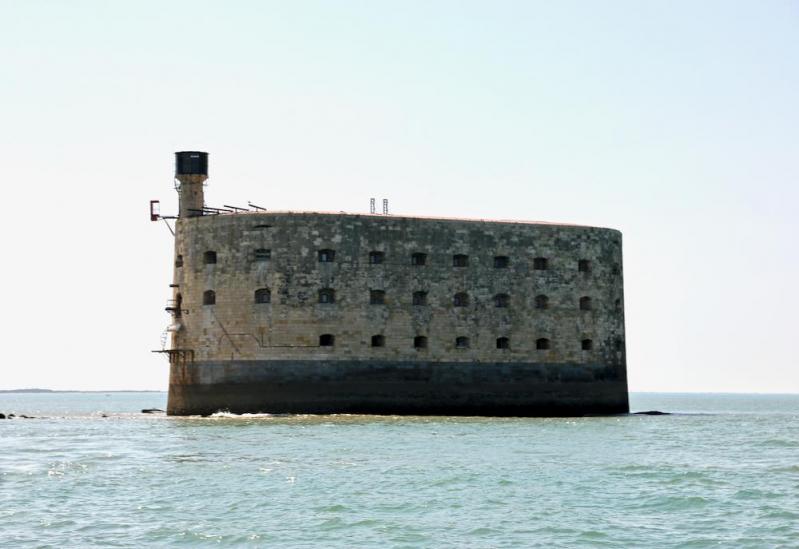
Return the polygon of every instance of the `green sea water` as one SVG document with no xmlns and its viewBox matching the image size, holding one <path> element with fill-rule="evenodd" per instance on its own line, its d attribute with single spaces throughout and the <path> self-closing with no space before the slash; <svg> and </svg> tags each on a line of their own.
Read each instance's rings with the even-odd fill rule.
<svg viewBox="0 0 799 549">
<path fill-rule="evenodd" d="M 0 394 L 0 412 L 33 415 L 36 419 L 0 420 L 0 547 L 569 547 L 642 548 L 799 547 L 799 395 L 631 394 L 632 409 L 678 412 L 674 415 L 564 419 L 338 416 L 217 416 L 209 418 L 173 418 L 138 413 L 143 408 L 166 406 L 163 393 L 92 394 Z"/>
</svg>

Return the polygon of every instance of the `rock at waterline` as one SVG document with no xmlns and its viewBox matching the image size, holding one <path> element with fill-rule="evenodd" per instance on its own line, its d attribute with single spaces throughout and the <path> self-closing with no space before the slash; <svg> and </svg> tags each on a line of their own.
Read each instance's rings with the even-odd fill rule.
<svg viewBox="0 0 799 549">
<path fill-rule="evenodd" d="M 654 410 L 649 411 L 636 412 L 632 414 L 635 415 L 647 415 L 654 416 L 667 415 L 671 415 L 671 413 Z"/>
<path fill-rule="evenodd" d="M 164 410 L 153 408 L 149 408 L 151 409 L 143 409 L 142 408 L 141 413 L 149 414 L 156 413 L 162 413 L 165 411 Z"/>
<path fill-rule="evenodd" d="M 0 419 L 6 419 L 6 418 L 5 414 L 1 413 L 0 414 Z"/>
</svg>

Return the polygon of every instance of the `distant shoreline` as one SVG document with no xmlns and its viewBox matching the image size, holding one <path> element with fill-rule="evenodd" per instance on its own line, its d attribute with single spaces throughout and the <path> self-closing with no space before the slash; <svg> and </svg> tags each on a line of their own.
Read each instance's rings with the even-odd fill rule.
<svg viewBox="0 0 799 549">
<path fill-rule="evenodd" d="M 167 393 L 167 389 L 161 390 L 57 390 L 37 388 L 25 388 L 21 389 L 0 389 L 0 394 L 11 394 L 15 393 L 40 394 L 81 393 Z M 752 395 L 775 396 L 798 396 L 799 392 L 781 392 L 777 393 L 769 392 L 733 392 L 721 391 L 717 392 L 699 391 L 684 391 L 680 392 L 670 391 L 629 391 L 630 394 L 677 395 Z"/>
<path fill-rule="evenodd" d="M 0 393 L 78 393 L 165 393 L 165 390 L 57 390 L 34 388 L 27 388 L 23 389 L 8 389 L 6 390 L 0 389 Z"/>
</svg>

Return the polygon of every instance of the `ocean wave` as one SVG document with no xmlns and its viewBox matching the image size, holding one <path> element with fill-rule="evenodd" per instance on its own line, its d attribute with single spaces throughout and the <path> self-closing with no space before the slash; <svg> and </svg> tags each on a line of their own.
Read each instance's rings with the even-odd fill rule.
<svg viewBox="0 0 799 549">
<path fill-rule="evenodd" d="M 284 416 L 266 413 L 246 413 L 238 414 L 226 411 L 219 411 L 209 416 L 202 416 L 200 417 L 215 419 L 219 418 L 232 419 L 269 419 L 277 417 L 287 417 L 285 414 Z"/>
</svg>

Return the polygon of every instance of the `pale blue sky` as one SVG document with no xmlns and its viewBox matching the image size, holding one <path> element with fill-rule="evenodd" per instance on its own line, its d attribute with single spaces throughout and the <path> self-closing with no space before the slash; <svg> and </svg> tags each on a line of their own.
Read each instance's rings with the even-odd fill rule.
<svg viewBox="0 0 799 549">
<path fill-rule="evenodd" d="M 165 213 L 177 209 L 172 176 L 174 150 L 199 149 L 211 152 L 210 204 L 255 202 L 271 208 L 367 211 L 369 197 L 388 198 L 395 213 L 562 221 L 615 227 L 624 233 L 629 378 L 631 390 L 799 392 L 799 264 L 797 208 L 799 201 L 799 2 L 375 2 L 49 2 L 0 0 L 0 145 L 6 203 L 0 222 L 3 234 L 4 350 L 0 388 L 39 386 L 57 388 L 166 388 L 167 361 L 151 353 L 169 319 L 163 309 L 171 276 L 171 238 L 165 227 L 147 221 L 147 200 L 160 197 Z"/>
</svg>

